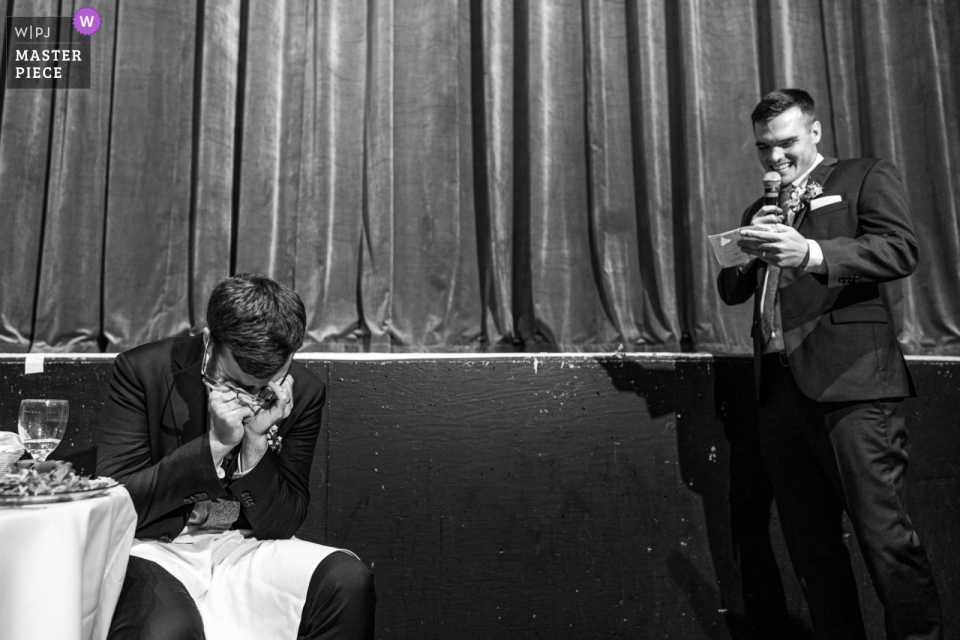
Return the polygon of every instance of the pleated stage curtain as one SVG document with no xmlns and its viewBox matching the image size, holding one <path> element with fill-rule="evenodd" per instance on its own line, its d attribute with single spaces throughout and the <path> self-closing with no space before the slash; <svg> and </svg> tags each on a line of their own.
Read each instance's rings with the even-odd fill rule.
<svg viewBox="0 0 960 640">
<path fill-rule="evenodd" d="M 305 350 L 390 352 L 516 350 L 749 352 L 749 306 L 724 307 L 715 291 L 716 265 L 705 236 L 732 228 L 761 189 L 749 113 L 762 94 L 781 85 L 807 88 L 818 101 L 825 155 L 890 158 L 903 173 L 923 254 L 919 268 L 893 300 L 906 352 L 960 356 L 960 3 L 949 0 L 323 0 L 172 2 L 168 0 L 0 0 L 11 16 L 69 15 L 87 4 L 99 10 L 104 24 L 92 38 L 92 89 L 59 91 L 0 89 L 0 352 L 119 351 L 147 341 L 202 330 L 206 298 L 217 281 L 233 272 L 258 271 L 293 286 L 304 299 L 309 319 Z"/>
</svg>

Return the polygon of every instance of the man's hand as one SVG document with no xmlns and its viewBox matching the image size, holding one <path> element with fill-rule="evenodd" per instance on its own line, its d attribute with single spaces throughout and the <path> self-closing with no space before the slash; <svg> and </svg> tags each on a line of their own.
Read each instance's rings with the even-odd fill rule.
<svg viewBox="0 0 960 640">
<path fill-rule="evenodd" d="M 752 225 L 741 230 L 741 240 L 738 244 L 745 254 L 758 257 L 768 263 L 782 268 L 787 267 L 796 268 L 803 264 L 809 249 L 806 239 L 793 228 L 778 222 L 779 216 L 775 214 L 756 215 L 752 221 Z M 766 209 L 778 209 L 775 207 L 764 207 L 761 212 Z"/>
<path fill-rule="evenodd" d="M 774 224 L 783 221 L 782 210 L 776 206 L 764 206 L 755 214 L 751 220 L 751 225 Z M 752 267 L 758 256 L 744 249 L 744 253 L 751 255 L 750 261 L 737 267 L 741 274 L 745 273 Z M 743 249 L 745 247 L 744 243 L 737 244 Z"/>
<path fill-rule="evenodd" d="M 751 220 L 751 225 L 757 225 L 781 223 L 785 222 L 785 218 L 780 207 L 767 205 L 763 207 L 755 214 Z"/>
<path fill-rule="evenodd" d="M 268 445 L 266 433 L 272 426 L 289 415 L 293 406 L 292 396 L 293 376 L 287 375 L 282 385 L 270 381 L 269 386 L 273 391 L 276 398 L 272 405 L 263 409 L 254 416 L 246 420 L 244 424 L 244 434 L 241 450 L 241 467 L 246 473 L 255 466 L 266 452 Z"/>
<path fill-rule="evenodd" d="M 243 439 L 245 428 L 245 421 L 250 419 L 253 415 L 253 410 L 242 403 L 237 399 L 236 393 L 223 387 L 216 387 L 210 386 L 208 395 L 209 411 L 211 422 L 211 428 L 209 435 L 214 461 L 218 466 L 226 454 Z"/>
<path fill-rule="evenodd" d="M 269 387 L 274 392 L 276 399 L 272 404 L 264 408 L 250 418 L 244 421 L 244 433 L 249 438 L 255 438 L 265 435 L 269 428 L 289 415 L 293 407 L 292 390 L 294 380 L 292 376 L 287 375 L 282 385 L 275 382 L 270 382 Z"/>
</svg>

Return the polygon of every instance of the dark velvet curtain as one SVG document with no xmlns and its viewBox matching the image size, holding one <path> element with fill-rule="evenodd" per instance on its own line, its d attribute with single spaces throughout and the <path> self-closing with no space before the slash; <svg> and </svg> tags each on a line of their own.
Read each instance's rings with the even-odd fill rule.
<svg viewBox="0 0 960 640">
<path fill-rule="evenodd" d="M 0 351 L 114 351 L 203 328 L 205 301 L 216 280 L 241 270 L 266 273 L 296 288 L 308 308 L 307 351 L 622 350 L 748 352 L 748 309 L 724 307 L 715 292 L 716 267 L 705 236 L 731 228 L 761 188 L 748 114 L 762 93 L 778 86 L 804 86 L 818 99 L 825 155 L 882 157 L 892 160 L 903 172 L 922 249 L 922 263 L 895 303 L 908 353 L 960 355 L 960 3 L 950 0 L 333 0 L 324 1 L 0 0 L 0 9 L 13 16 L 68 15 L 88 4 L 101 13 L 104 26 L 92 37 L 93 87 L 72 91 L 0 90 Z"/>
</svg>

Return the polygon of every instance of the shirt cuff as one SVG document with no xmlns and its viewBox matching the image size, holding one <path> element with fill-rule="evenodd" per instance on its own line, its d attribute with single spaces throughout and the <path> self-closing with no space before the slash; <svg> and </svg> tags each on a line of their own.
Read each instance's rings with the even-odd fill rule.
<svg viewBox="0 0 960 640">
<path fill-rule="evenodd" d="M 809 255 L 809 259 L 808 262 L 804 268 L 804 271 L 812 273 L 823 273 L 827 271 L 823 261 L 823 253 L 821 248 L 818 243 L 814 240 L 807 239 Z"/>
<path fill-rule="evenodd" d="M 258 459 L 256 463 L 248 469 L 243 469 L 242 464 L 242 454 L 238 454 L 236 460 L 237 464 L 236 471 L 231 475 L 231 480 L 235 480 L 240 478 L 254 470 L 260 460 L 264 457 L 262 456 Z"/>
</svg>

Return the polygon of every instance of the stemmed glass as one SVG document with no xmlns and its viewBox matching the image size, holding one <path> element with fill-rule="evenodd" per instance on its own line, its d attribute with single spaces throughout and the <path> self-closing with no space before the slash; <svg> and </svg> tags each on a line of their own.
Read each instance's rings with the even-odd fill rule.
<svg viewBox="0 0 960 640">
<path fill-rule="evenodd" d="M 68 419 L 69 409 L 68 400 L 23 399 L 20 404 L 18 428 L 24 448 L 38 462 L 44 462 L 59 444 L 64 433 Z"/>
</svg>

